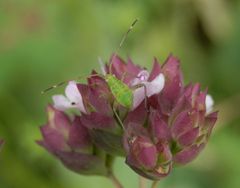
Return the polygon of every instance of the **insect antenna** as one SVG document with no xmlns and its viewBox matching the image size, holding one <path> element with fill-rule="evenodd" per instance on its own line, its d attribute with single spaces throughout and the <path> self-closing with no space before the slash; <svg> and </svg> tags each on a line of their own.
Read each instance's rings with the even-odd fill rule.
<svg viewBox="0 0 240 188">
<path fill-rule="evenodd" d="M 52 90 L 53 89 L 57 88 L 67 83 L 69 81 L 64 81 L 62 82 L 61 82 L 57 84 L 47 88 L 42 91 L 41 90 L 41 94 L 43 94 L 47 93 L 47 92 Z"/>
<path fill-rule="evenodd" d="M 68 83 L 69 81 L 78 80 L 85 78 L 90 78 L 94 76 L 97 76 L 104 77 L 103 75 L 99 74 L 92 74 L 86 77 L 82 76 L 75 77 L 74 79 L 63 81 L 59 83 L 47 88 L 42 91 L 41 90 L 41 94 L 44 94 L 54 89 L 62 86 Z"/>
<path fill-rule="evenodd" d="M 105 76 L 107 73 L 105 69 L 105 66 L 101 58 L 102 57 L 98 57 L 98 62 L 99 64 L 103 75 Z"/>
<path fill-rule="evenodd" d="M 111 75 L 112 73 L 112 66 L 113 60 L 114 60 L 116 56 L 118 51 L 120 50 L 126 39 L 128 35 L 131 31 L 135 25 L 138 21 L 138 18 L 136 18 L 131 25 L 127 31 L 123 36 L 117 49 L 114 53 L 109 65 L 109 71 Z M 84 78 L 84 77 L 80 76 L 82 77 L 77 77 L 77 78 L 61 82 L 57 84 L 47 88 L 40 93 L 43 94 L 44 94 L 52 90 L 53 89 L 57 88 L 67 83 L 72 80 L 76 80 Z M 102 70 L 103 74 L 104 75 L 98 74 L 94 74 L 87 77 L 87 78 L 98 75 L 98 76 L 103 77 L 106 75 L 106 72 L 103 66 L 102 60 L 99 57 L 99 62 L 101 65 Z"/>
<path fill-rule="evenodd" d="M 111 75 L 112 73 L 112 68 L 113 60 L 114 60 L 116 56 L 118 51 L 120 50 L 124 43 L 128 35 L 134 27 L 136 23 L 137 23 L 139 19 L 137 18 L 136 18 L 131 25 L 127 31 L 123 36 L 117 49 L 114 53 L 112 58 L 111 59 L 111 60 L 109 64 L 109 71 Z"/>
</svg>

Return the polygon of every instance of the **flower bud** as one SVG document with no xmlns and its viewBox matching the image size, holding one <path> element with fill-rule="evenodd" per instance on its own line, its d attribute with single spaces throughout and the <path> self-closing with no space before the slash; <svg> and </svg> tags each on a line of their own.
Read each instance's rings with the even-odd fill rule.
<svg viewBox="0 0 240 188">
<path fill-rule="evenodd" d="M 43 136 L 43 140 L 36 142 L 56 157 L 69 169 L 80 174 L 91 175 L 107 175 L 107 170 L 105 166 L 105 156 L 100 156 L 95 154 L 93 145 L 90 138 L 88 130 L 83 126 L 81 122 L 80 117 L 75 117 L 73 121 L 70 120 L 67 115 L 62 112 L 57 110 L 51 106 L 48 106 L 47 110 L 48 116 L 48 120 L 47 124 L 41 127 L 41 131 Z"/>
</svg>

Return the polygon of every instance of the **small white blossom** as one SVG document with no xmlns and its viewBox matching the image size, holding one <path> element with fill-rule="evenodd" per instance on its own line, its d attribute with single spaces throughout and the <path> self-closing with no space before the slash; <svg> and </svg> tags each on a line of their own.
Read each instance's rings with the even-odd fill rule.
<svg viewBox="0 0 240 188">
<path fill-rule="evenodd" d="M 132 87 L 137 86 L 139 85 L 140 87 L 134 90 L 133 105 L 132 110 L 133 110 L 140 105 L 139 104 L 146 98 L 144 97 L 150 97 L 161 92 L 164 86 L 165 80 L 164 75 L 161 73 L 157 76 L 151 81 L 148 81 L 149 77 L 149 73 L 145 70 L 143 70 L 136 76 L 138 77 L 134 79 L 131 84 Z"/>
<path fill-rule="evenodd" d="M 213 109 L 214 101 L 211 95 L 208 94 L 206 97 L 205 106 L 206 104 L 206 114 L 209 114 Z"/>
<path fill-rule="evenodd" d="M 86 113 L 86 110 L 84 106 L 82 96 L 80 92 L 77 87 L 77 85 L 75 81 L 70 81 L 67 86 L 65 90 L 65 95 L 67 96 L 61 95 L 55 95 L 51 98 L 53 98 L 54 106 L 57 109 L 63 111 L 71 108 L 75 108 L 80 110 L 81 112 Z"/>
</svg>

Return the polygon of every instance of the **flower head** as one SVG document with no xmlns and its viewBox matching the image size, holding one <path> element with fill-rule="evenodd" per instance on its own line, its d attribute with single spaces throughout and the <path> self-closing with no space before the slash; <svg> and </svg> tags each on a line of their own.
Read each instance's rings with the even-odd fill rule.
<svg viewBox="0 0 240 188">
<path fill-rule="evenodd" d="M 211 113 L 213 102 L 212 98 L 205 92 L 200 91 L 200 84 L 183 86 L 182 82 L 182 74 L 179 68 L 179 61 L 171 55 L 161 69 L 166 79 L 165 85 L 162 91 L 154 100 L 149 103 L 151 109 L 148 114 L 142 105 L 135 110 L 128 114 L 125 123 L 126 128 L 125 139 L 125 149 L 127 152 L 127 163 L 131 168 L 144 177 L 151 179 L 156 180 L 168 175 L 175 164 L 185 164 L 190 162 L 197 157 L 201 150 L 205 147 L 217 118 L 217 112 Z"/>
<path fill-rule="evenodd" d="M 78 173 L 87 175 L 92 174 L 105 175 L 107 174 L 107 170 L 105 166 L 105 160 L 104 156 L 99 156 L 95 153 L 95 149 L 88 132 L 87 128 L 83 126 L 81 122 L 80 117 L 75 117 L 74 120 L 70 120 L 63 112 L 56 110 L 53 106 L 48 106 L 47 110 L 48 114 L 48 123 L 40 128 L 43 136 L 43 140 L 37 142 L 56 157 L 69 169 Z"/>
<path fill-rule="evenodd" d="M 48 123 L 41 128 L 43 140 L 38 142 L 51 153 L 61 160 L 63 164 L 72 170 L 82 174 L 97 174 L 106 175 L 108 170 L 105 165 L 105 158 L 101 155 L 97 155 L 95 150 L 100 151 L 106 155 L 126 157 L 126 163 L 137 173 L 149 179 L 157 180 L 167 176 L 176 165 L 183 165 L 188 163 L 196 158 L 206 145 L 211 134 L 214 125 L 217 119 L 217 112 L 212 112 L 213 108 L 213 98 L 205 91 L 201 91 L 200 84 L 190 84 L 184 87 L 182 73 L 180 69 L 180 61 L 171 54 L 162 67 L 155 58 L 152 69 L 150 72 L 140 66 L 134 65 L 130 59 L 126 62 L 117 56 L 113 56 L 110 61 L 112 65 L 106 65 L 102 67 L 103 75 L 99 75 L 94 70 L 87 79 L 87 84 L 82 84 L 71 81 L 65 89 L 66 96 L 60 95 L 53 96 L 54 103 L 54 107 L 48 106 Z M 112 93 L 111 87 L 105 78 L 109 74 L 113 75 L 132 91 L 133 96 L 132 107 L 128 108 L 117 103 L 117 95 Z M 69 108 L 75 108 L 82 112 L 80 116 L 73 115 L 72 120 L 63 112 Z M 119 88 L 119 94 L 121 94 L 121 88 Z"/>
</svg>

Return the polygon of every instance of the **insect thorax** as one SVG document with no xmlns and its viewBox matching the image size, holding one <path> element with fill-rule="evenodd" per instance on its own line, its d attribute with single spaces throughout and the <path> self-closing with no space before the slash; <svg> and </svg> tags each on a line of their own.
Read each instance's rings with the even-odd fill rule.
<svg viewBox="0 0 240 188">
<path fill-rule="evenodd" d="M 132 107 L 133 99 L 133 94 L 131 89 L 124 83 L 113 75 L 109 74 L 107 74 L 106 77 L 106 81 L 112 93 L 115 98 L 116 101 L 123 106 L 127 108 L 131 108 Z"/>
</svg>

